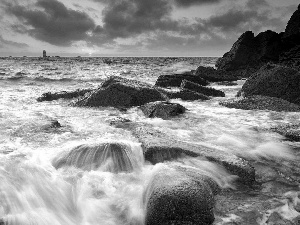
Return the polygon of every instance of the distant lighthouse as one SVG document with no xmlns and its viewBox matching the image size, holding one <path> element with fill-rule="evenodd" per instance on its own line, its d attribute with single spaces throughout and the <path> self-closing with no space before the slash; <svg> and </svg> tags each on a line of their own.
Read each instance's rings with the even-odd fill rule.
<svg viewBox="0 0 300 225">
<path fill-rule="evenodd" d="M 43 58 L 46 58 L 47 57 L 46 52 L 46 50 L 43 50 Z"/>
</svg>

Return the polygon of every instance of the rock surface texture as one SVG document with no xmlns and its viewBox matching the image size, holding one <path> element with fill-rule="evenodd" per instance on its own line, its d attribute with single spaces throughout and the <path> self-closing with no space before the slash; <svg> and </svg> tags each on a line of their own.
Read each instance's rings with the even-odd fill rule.
<svg viewBox="0 0 300 225">
<path fill-rule="evenodd" d="M 180 87 L 181 83 L 184 79 L 190 81 L 204 86 L 208 84 L 208 82 L 204 79 L 199 76 L 186 74 L 175 74 L 171 75 L 163 75 L 159 76 L 155 84 L 156 86 L 163 87 Z"/>
<path fill-rule="evenodd" d="M 192 82 L 185 80 L 183 80 L 181 86 L 182 89 L 186 89 L 192 91 L 203 94 L 207 96 L 220 97 L 225 97 L 225 93 L 222 91 L 214 89 L 214 88 L 202 86 Z"/>
<path fill-rule="evenodd" d="M 214 219 L 213 206 L 214 208 L 214 196 L 218 191 L 218 185 L 209 177 L 201 174 L 201 172 L 194 168 L 188 168 L 177 166 L 170 167 L 168 166 L 161 166 L 153 176 L 146 190 L 145 195 L 146 216 L 145 221 L 145 225 L 165 225 L 169 224 L 180 225 L 209 225 L 213 223 Z"/>
<path fill-rule="evenodd" d="M 286 100 L 292 103 L 299 104 L 300 102 L 300 73 L 296 70 L 283 66 L 273 65 L 268 64 L 264 66 L 258 71 L 251 76 L 251 77 L 247 79 L 238 95 L 247 96 L 256 95 L 260 95 L 279 98 Z"/>
<path fill-rule="evenodd" d="M 231 173 L 238 176 L 241 182 L 249 184 L 253 184 L 255 180 L 255 172 L 254 168 L 250 164 L 250 163 L 232 154 L 216 149 L 211 148 L 201 145 L 193 144 L 175 139 L 157 130 L 150 127 L 140 126 L 134 127 L 132 132 L 135 137 L 142 143 L 145 159 L 149 161 L 154 164 L 167 160 L 171 160 L 186 155 L 194 157 L 203 157 L 208 160 L 219 164 L 225 167 Z"/>
<path fill-rule="evenodd" d="M 230 108 L 242 109 L 247 110 L 268 110 L 280 112 L 284 111 L 285 112 L 300 112 L 300 106 L 279 98 L 265 96 L 257 95 L 247 97 L 243 98 L 238 98 L 231 100 L 220 102 L 220 105 Z"/>
<path fill-rule="evenodd" d="M 164 119 L 168 119 L 172 117 L 177 116 L 184 113 L 186 110 L 186 108 L 181 105 L 176 103 L 164 102 L 150 102 L 152 103 L 148 103 L 140 107 L 141 111 L 142 110 L 146 117 L 152 118 L 154 117 L 158 117 Z"/>
<path fill-rule="evenodd" d="M 115 76 L 113 76 L 104 81 L 103 84 L 99 88 L 89 93 L 73 104 L 76 106 L 82 106 L 93 107 L 108 106 L 120 108 L 121 107 L 128 108 L 134 106 L 140 106 L 145 104 L 149 102 L 158 101 L 162 101 L 166 100 L 165 96 L 164 96 L 155 88 L 148 84 L 141 82 Z"/>
</svg>

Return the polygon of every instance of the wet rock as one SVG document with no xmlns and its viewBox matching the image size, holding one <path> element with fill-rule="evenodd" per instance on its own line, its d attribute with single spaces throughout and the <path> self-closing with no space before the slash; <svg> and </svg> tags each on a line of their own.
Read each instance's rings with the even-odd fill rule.
<svg viewBox="0 0 300 225">
<path fill-rule="evenodd" d="M 231 86 L 235 86 L 239 84 L 238 83 L 230 81 L 224 81 L 220 82 L 217 82 L 217 85 Z"/>
<path fill-rule="evenodd" d="M 202 78 L 198 76 L 186 74 L 174 74 L 172 75 L 160 75 L 157 79 L 155 86 L 164 87 L 180 87 L 181 83 L 184 79 L 190 81 L 204 86 L 208 84 L 208 82 Z"/>
<path fill-rule="evenodd" d="M 185 89 L 181 89 L 180 91 L 170 92 L 167 93 L 167 96 L 171 99 L 175 99 L 179 98 L 183 100 L 191 100 L 189 101 L 197 100 L 201 100 L 206 101 L 204 100 L 208 100 L 212 99 L 210 97 L 200 93 L 194 92 L 196 91 L 192 91 Z"/>
<path fill-rule="evenodd" d="M 116 142 L 114 143 L 105 143 L 107 142 L 93 145 L 89 145 L 85 144 L 77 146 L 70 151 L 62 154 L 55 158 L 52 163 L 55 168 L 58 169 L 64 167 L 71 167 L 71 166 L 85 170 L 89 170 L 88 171 L 97 169 L 100 167 L 102 171 L 115 172 L 113 173 L 124 172 L 131 172 L 140 163 L 136 161 L 138 157 L 134 157 L 132 151 L 131 146 L 121 143 Z"/>
<path fill-rule="evenodd" d="M 196 75 L 210 82 L 214 82 L 231 81 L 236 81 L 237 79 L 237 77 L 236 76 L 231 74 L 224 71 L 222 71 L 220 72 L 215 69 L 211 67 L 209 67 L 199 66 L 195 72 L 195 76 Z"/>
<path fill-rule="evenodd" d="M 109 121 L 109 124 L 112 126 L 114 126 L 118 128 L 121 127 L 119 128 L 123 127 L 126 127 L 126 124 L 131 124 L 132 121 L 130 119 L 122 117 L 117 117 Z"/>
<path fill-rule="evenodd" d="M 156 89 L 149 84 L 116 76 L 112 76 L 102 83 L 101 87 L 91 92 L 75 102 L 74 105 L 77 106 L 100 107 L 101 106 L 107 107 L 108 106 L 120 108 L 128 108 L 134 106 L 138 106 L 143 105 L 149 102 L 166 100 L 165 96 L 164 96 Z"/>
<path fill-rule="evenodd" d="M 244 84 L 241 90 L 238 94 L 238 96 L 242 95 L 246 96 L 255 95 L 260 95 L 280 98 L 296 104 L 300 104 L 300 72 L 291 68 L 286 67 L 273 64 L 269 64 L 264 66 L 258 71 L 251 76 Z"/>
<path fill-rule="evenodd" d="M 154 164 L 161 162 L 178 158 L 186 155 L 194 157 L 203 157 L 208 160 L 219 164 L 225 167 L 231 173 L 238 176 L 241 182 L 249 184 L 253 184 L 255 180 L 255 172 L 254 168 L 250 164 L 250 163 L 228 152 L 224 152 L 220 150 L 207 147 L 202 145 L 194 144 L 178 140 L 150 127 L 144 126 L 137 126 L 132 128 L 132 132 L 135 137 L 137 137 L 142 144 L 145 158 L 147 160 Z"/>
<path fill-rule="evenodd" d="M 93 91 L 93 89 L 85 89 L 81 90 L 79 89 L 77 90 L 68 92 L 66 91 L 57 92 L 51 93 L 52 92 L 43 93 L 41 97 L 37 98 L 37 101 L 41 102 L 44 101 L 50 101 L 57 100 L 61 98 L 66 99 L 76 98 L 84 95 L 89 92 Z"/>
<path fill-rule="evenodd" d="M 184 113 L 186 110 L 186 108 L 181 105 L 176 103 L 164 102 L 158 101 L 160 102 L 154 102 L 148 103 L 140 107 L 141 111 L 142 110 L 146 117 L 152 118 L 154 117 L 158 117 L 164 119 L 168 119 L 171 117 L 177 116 Z"/>
<path fill-rule="evenodd" d="M 283 218 L 278 212 L 273 212 L 269 217 L 267 221 L 265 222 L 269 225 L 294 225 L 294 223 L 292 223 L 292 222 L 288 220 Z"/>
<path fill-rule="evenodd" d="M 214 89 L 214 88 L 202 86 L 192 82 L 185 80 L 183 80 L 181 86 L 182 89 L 187 89 L 195 92 L 200 93 L 207 96 L 221 97 L 225 97 L 225 93 L 222 91 Z"/>
<path fill-rule="evenodd" d="M 300 124 L 282 124 L 271 128 L 271 130 L 280 134 L 290 140 L 293 141 L 299 142 L 300 140 Z"/>
<path fill-rule="evenodd" d="M 279 98 L 264 96 L 256 95 L 251 96 L 242 98 L 237 98 L 225 101 L 220 102 L 219 104 L 228 108 L 242 109 L 245 110 L 268 110 L 280 112 L 299 112 L 300 110 L 300 106 Z"/>
<path fill-rule="evenodd" d="M 151 181 L 146 190 L 145 197 L 146 213 L 145 224 L 148 225 L 167 224 L 204 225 L 209 225 L 213 223 L 214 219 L 213 206 L 214 208 L 214 195 L 217 194 L 218 190 L 217 184 L 209 177 L 201 174 L 201 172 L 194 168 L 174 167 L 161 166 L 152 177 Z"/>
</svg>

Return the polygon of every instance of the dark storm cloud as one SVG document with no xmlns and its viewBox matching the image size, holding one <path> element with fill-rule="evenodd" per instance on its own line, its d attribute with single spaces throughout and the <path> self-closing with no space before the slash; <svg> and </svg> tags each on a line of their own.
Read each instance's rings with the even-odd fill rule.
<svg viewBox="0 0 300 225">
<path fill-rule="evenodd" d="M 30 9 L 30 7 L 26 7 L 21 5 L 17 5 L 10 3 L 6 3 L 6 11 L 11 14 L 17 17 L 20 22 L 25 22 L 25 24 L 31 28 L 27 28 L 27 33 L 37 39 L 56 45 L 61 46 L 65 46 L 69 45 L 74 41 L 80 40 L 84 40 L 87 36 L 87 32 L 93 30 L 95 26 L 94 22 L 86 13 L 73 10 L 68 8 L 62 3 L 56 0 L 38 0 L 33 7 L 36 7 L 36 9 Z"/>
<path fill-rule="evenodd" d="M 103 21 L 104 25 L 103 28 L 106 33 L 112 38 L 123 37 L 128 37 L 145 32 L 150 31 L 161 29 L 162 30 L 166 30 L 175 29 L 177 25 L 176 21 L 170 19 L 170 15 L 172 10 L 172 6 L 169 0 L 111 0 L 109 1 L 105 0 L 101 0 L 99 1 L 107 4 L 103 12 Z"/>
<path fill-rule="evenodd" d="M 215 4 L 221 2 L 221 0 L 174 0 L 177 6 L 184 7 L 189 7 L 193 5 L 198 5 L 211 4 Z"/>
<path fill-rule="evenodd" d="M 11 41 L 4 39 L 0 34 L 0 48 L 11 47 L 20 48 L 24 48 L 28 47 L 28 45 L 24 43 L 22 43 Z"/>
</svg>

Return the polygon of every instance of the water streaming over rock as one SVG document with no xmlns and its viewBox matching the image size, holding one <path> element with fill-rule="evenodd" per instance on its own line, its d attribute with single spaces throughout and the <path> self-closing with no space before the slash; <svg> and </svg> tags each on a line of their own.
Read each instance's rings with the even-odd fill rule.
<svg viewBox="0 0 300 225">
<path fill-rule="evenodd" d="M 297 142 L 291 143 L 278 134 L 271 132 L 269 128 L 278 124 L 295 123 L 300 121 L 299 113 L 272 112 L 268 111 L 248 111 L 224 108 L 217 103 L 224 98 L 214 98 L 208 101 L 184 101 L 177 99 L 172 101 L 183 105 L 188 110 L 182 116 L 167 120 L 156 118 L 146 118 L 136 106 L 124 112 L 109 107 L 89 108 L 70 107 L 70 100 L 60 100 L 49 102 L 37 102 L 36 98 L 45 92 L 71 91 L 81 88 L 95 88 L 109 75 L 118 75 L 154 84 L 157 77 L 162 74 L 169 74 L 195 69 L 200 65 L 214 65 L 216 58 L 113 58 L 111 64 L 107 64 L 100 58 L 83 58 L 79 59 L 65 58 L 47 61 L 29 58 L 0 59 L 0 152 L 0 218 L 9 225 L 54 225 L 143 225 L 146 213 L 143 197 L 151 180 L 158 170 L 165 166 L 172 168 L 180 166 L 195 169 L 215 181 L 224 190 L 216 197 L 215 224 L 269 224 L 273 221 L 294 221 L 299 215 L 299 187 L 295 184 L 300 175 L 300 170 L 298 165 L 300 144 Z M 152 165 L 144 159 L 141 144 L 129 131 L 111 126 L 110 121 L 117 117 L 124 117 L 136 123 L 146 124 L 176 139 L 232 153 L 252 162 L 256 170 L 256 177 L 261 189 L 250 190 L 245 187 L 241 189 L 235 182 L 236 178 L 220 165 L 202 158 L 180 157 L 173 161 Z M 236 86 L 214 84 L 210 85 L 225 92 L 227 98 L 234 96 L 244 81 L 238 81 Z"/>
</svg>

